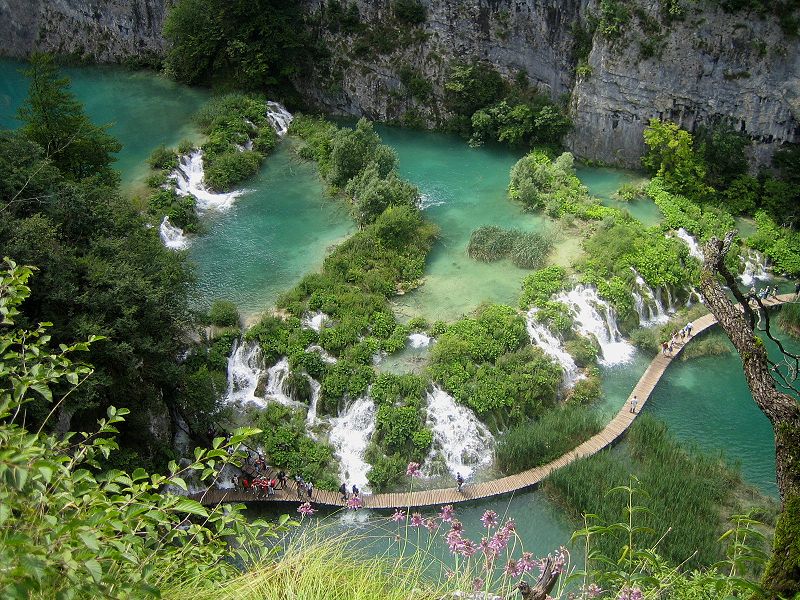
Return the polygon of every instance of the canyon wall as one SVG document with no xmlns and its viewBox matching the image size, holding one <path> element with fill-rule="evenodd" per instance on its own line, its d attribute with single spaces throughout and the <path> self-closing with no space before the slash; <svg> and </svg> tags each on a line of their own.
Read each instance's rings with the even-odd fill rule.
<svg viewBox="0 0 800 600">
<path fill-rule="evenodd" d="M 127 62 L 139 64 L 157 63 L 165 51 L 165 43 L 161 33 L 164 19 L 170 0 L 0 0 L 0 50 L 5 56 L 24 57 L 35 51 L 44 51 L 69 56 L 80 61 L 107 63 Z"/>
<path fill-rule="evenodd" d="M 330 58 L 311 75 L 295 83 L 308 102 L 333 113 L 428 126 L 441 124 L 449 117 L 443 102 L 445 84 L 451 64 L 461 61 L 484 60 L 509 79 L 525 80 L 556 101 L 568 104 L 575 126 L 565 143 L 579 156 L 612 164 L 636 167 L 643 150 L 642 131 L 651 117 L 669 118 L 690 130 L 722 116 L 755 139 L 751 150 L 758 163 L 766 161 L 774 148 L 783 142 L 800 142 L 800 42 L 783 34 L 774 18 L 761 18 L 746 13 L 726 14 L 710 0 L 686 1 L 684 18 L 669 22 L 660 12 L 660 0 L 624 0 L 632 15 L 617 39 L 595 32 L 580 68 L 574 50 L 574 29 L 600 13 L 600 0 L 422 0 L 428 13 L 422 25 L 397 27 L 390 0 L 355 0 L 360 18 L 375 34 L 371 39 L 320 27 Z M 100 62 L 147 61 L 164 53 L 160 31 L 169 0 L 0 0 L 0 35 L 3 53 L 22 57 L 34 49 L 79 55 Z M 415 95 L 409 88 L 409 76 L 429 82 L 431 90 Z M 324 0 L 303 0 L 307 14 L 318 13 Z"/>
</svg>

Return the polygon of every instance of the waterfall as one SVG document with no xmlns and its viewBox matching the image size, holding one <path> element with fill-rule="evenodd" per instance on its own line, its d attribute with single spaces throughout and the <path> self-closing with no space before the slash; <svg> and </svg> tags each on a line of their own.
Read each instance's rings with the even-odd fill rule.
<svg viewBox="0 0 800 600">
<path fill-rule="evenodd" d="M 478 420 L 470 409 L 457 403 L 453 397 L 436 385 L 431 392 L 426 393 L 428 402 L 426 424 L 433 432 L 433 443 L 431 452 L 426 460 L 427 464 L 438 454 L 442 455 L 450 475 L 455 476 L 458 472 L 466 479 L 479 467 L 490 464 L 492 460 L 493 437 L 487 427 Z"/>
<path fill-rule="evenodd" d="M 284 383 L 290 372 L 288 357 L 283 357 L 277 363 L 267 370 L 267 384 L 265 390 L 265 398 L 276 401 L 281 404 L 293 408 L 306 408 L 306 404 L 294 400 L 285 394 L 284 389 Z"/>
<path fill-rule="evenodd" d="M 640 326 L 647 327 L 665 323 L 669 318 L 668 312 L 674 312 L 674 307 L 665 311 L 661 297 L 661 288 L 653 290 L 632 266 L 631 269 L 635 276 L 635 283 L 639 291 L 631 291 L 634 302 L 634 307 L 639 317 Z"/>
<path fill-rule="evenodd" d="M 423 333 L 413 333 L 408 336 L 408 341 L 412 348 L 418 349 L 425 348 L 429 346 L 433 340 L 433 338 Z"/>
<path fill-rule="evenodd" d="M 767 271 L 768 267 L 766 258 L 756 250 L 748 249 L 747 257 L 740 256 L 740 261 L 744 266 L 743 271 L 739 276 L 743 285 L 748 286 L 754 286 L 757 281 L 767 281 L 771 279 L 771 274 Z"/>
<path fill-rule="evenodd" d="M 181 156 L 177 169 L 172 172 L 171 177 L 176 183 L 176 192 L 182 196 L 193 196 L 196 200 L 197 209 L 201 211 L 210 209 L 223 210 L 230 208 L 236 199 L 245 193 L 244 189 L 225 193 L 216 193 L 208 190 L 204 184 L 204 172 L 202 156 L 202 150 L 194 150 L 189 154 Z"/>
<path fill-rule="evenodd" d="M 259 382 L 264 373 L 261 357 L 261 351 L 259 345 L 252 342 L 240 344 L 237 340 L 228 361 L 228 385 L 224 400 L 227 403 L 243 404 L 252 403 L 263 408 L 266 404 L 263 398 L 257 397 L 255 393 Z"/>
<path fill-rule="evenodd" d="M 301 321 L 301 326 L 305 328 L 320 332 L 328 318 L 327 314 L 320 312 L 317 312 L 304 315 Z"/>
<path fill-rule="evenodd" d="M 565 388 L 571 387 L 579 377 L 578 368 L 572 357 L 564 348 L 559 338 L 552 334 L 548 327 L 537 321 L 535 316 L 539 309 L 533 308 L 527 313 L 526 322 L 526 327 L 531 343 L 542 349 L 544 353 L 556 360 L 561 366 L 564 372 L 563 379 L 563 384 Z"/>
<path fill-rule="evenodd" d="M 307 375 L 306 376 L 311 386 L 311 397 L 308 408 L 306 419 L 306 427 L 310 436 L 314 438 L 309 429 L 316 424 L 317 418 L 317 408 L 321 390 L 321 384 L 313 378 Z"/>
<path fill-rule="evenodd" d="M 167 215 L 165 215 L 159 227 L 159 234 L 162 242 L 167 248 L 175 250 L 181 250 L 187 248 L 189 244 L 189 240 L 181 229 L 171 224 Z"/>
<path fill-rule="evenodd" d="M 563 292 L 554 299 L 572 307 L 573 316 L 580 332 L 585 335 L 595 336 L 601 348 L 602 357 L 599 362 L 607 366 L 625 363 L 631 359 L 635 348 L 628 342 L 623 339 L 617 327 L 615 314 L 613 308 L 604 300 L 597 295 L 596 289 L 579 285 L 568 292 Z"/>
<path fill-rule="evenodd" d="M 286 110 L 286 108 L 279 103 L 270 100 L 267 104 L 268 109 L 266 115 L 272 126 L 280 137 L 285 136 L 288 131 L 288 128 L 293 119 L 293 115 Z"/>
<path fill-rule="evenodd" d="M 702 263 L 704 259 L 698 243 L 694 237 L 681 227 L 676 232 L 678 238 L 680 239 L 688 246 L 690 255 L 691 256 L 697 259 Z"/>
<path fill-rule="evenodd" d="M 333 364 L 337 362 L 337 359 L 320 346 L 315 344 L 310 346 L 306 348 L 306 352 L 317 352 L 325 363 L 329 364 Z"/>
<path fill-rule="evenodd" d="M 364 454 L 375 427 L 375 421 L 376 409 L 373 400 L 367 395 L 351 402 L 343 414 L 330 420 L 331 428 L 329 438 L 340 464 L 339 472 L 340 480 L 350 486 L 354 484 L 364 491 L 369 491 L 367 473 L 371 466 L 364 459 Z"/>
</svg>

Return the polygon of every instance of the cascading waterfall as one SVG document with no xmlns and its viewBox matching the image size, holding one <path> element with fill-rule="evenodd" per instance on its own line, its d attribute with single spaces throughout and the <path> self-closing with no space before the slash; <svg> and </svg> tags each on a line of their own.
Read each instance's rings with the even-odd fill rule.
<svg viewBox="0 0 800 600">
<path fill-rule="evenodd" d="M 371 467 L 364 459 L 364 455 L 375 428 L 375 421 L 376 409 L 373 401 L 368 395 L 353 400 L 341 415 L 330 420 L 331 428 L 329 436 L 329 440 L 339 461 L 339 473 L 341 481 L 347 483 L 350 487 L 354 484 L 364 491 L 369 491 L 367 473 Z"/>
<path fill-rule="evenodd" d="M 526 326 L 529 337 L 532 343 L 542 349 L 544 353 L 553 358 L 560 364 L 564 372 L 563 381 L 564 388 L 569 388 L 580 378 L 578 368 L 572 357 L 565 349 L 562 344 L 560 339 L 551 332 L 547 326 L 537 321 L 535 316 L 538 311 L 538 308 L 533 308 L 527 313 L 526 322 Z"/>
<path fill-rule="evenodd" d="M 427 464 L 439 454 L 443 457 L 449 474 L 453 476 L 459 473 L 466 478 L 472 475 L 476 468 L 490 464 L 492 460 L 493 437 L 488 428 L 479 421 L 470 409 L 457 403 L 453 397 L 436 385 L 432 391 L 427 393 L 428 402 L 426 424 L 433 431 L 433 443 L 431 452 L 426 460 Z"/>
<path fill-rule="evenodd" d="M 306 418 L 306 425 L 309 434 L 312 438 L 316 437 L 312 434 L 311 429 L 317 422 L 317 408 L 321 390 L 321 384 L 316 380 L 310 376 L 306 375 L 311 387 L 311 395 Z"/>
<path fill-rule="evenodd" d="M 296 408 L 305 408 L 306 404 L 294 400 L 284 393 L 284 385 L 286 378 L 290 372 L 289 362 L 287 356 L 283 358 L 267 370 L 267 384 L 265 390 L 265 398 L 268 400 L 273 400 L 285 406 Z"/>
<path fill-rule="evenodd" d="M 326 314 L 322 312 L 317 312 L 304 315 L 301 321 L 301 326 L 305 328 L 320 332 L 328 318 Z"/>
<path fill-rule="evenodd" d="M 698 243 L 694 237 L 681 227 L 676 232 L 677 237 L 683 241 L 688 246 L 690 255 L 691 256 L 697 259 L 702 263 L 704 259 Z"/>
<path fill-rule="evenodd" d="M 433 340 L 433 338 L 423 333 L 412 333 L 407 338 L 409 343 L 411 347 L 416 349 L 425 348 L 429 346 Z"/>
<path fill-rule="evenodd" d="M 669 318 L 668 312 L 674 312 L 674 309 L 670 310 L 665 310 L 661 298 L 660 288 L 654 291 L 637 271 L 632 266 L 631 269 L 635 276 L 635 281 L 638 291 L 634 290 L 631 292 L 634 300 L 634 307 L 638 314 L 640 326 L 647 327 L 665 323 Z"/>
<path fill-rule="evenodd" d="M 187 248 L 189 244 L 189 240 L 182 229 L 171 224 L 168 216 L 165 215 L 159 227 L 159 235 L 165 247 L 175 250 L 179 250 Z"/>
<path fill-rule="evenodd" d="M 245 193 L 245 190 L 236 190 L 225 193 L 216 193 L 207 189 L 204 183 L 203 151 L 198 149 L 180 157 L 178 167 L 172 172 L 171 177 L 176 182 L 176 192 L 182 196 L 193 196 L 196 200 L 196 206 L 199 211 L 204 211 L 210 209 L 225 210 L 231 207 L 236 199 Z"/>
<path fill-rule="evenodd" d="M 768 271 L 768 261 L 762 254 L 757 251 L 752 249 L 748 249 L 747 257 L 740 256 L 740 261 L 744 266 L 743 271 L 739 277 L 743 285 L 747 286 L 751 286 L 755 285 L 757 281 L 767 281 L 771 279 L 771 275 Z"/>
<path fill-rule="evenodd" d="M 228 385 L 224 402 L 243 405 L 251 403 L 263 408 L 266 404 L 264 399 L 257 397 L 255 393 L 259 382 L 264 373 L 261 357 L 261 350 L 258 344 L 252 342 L 240 344 L 237 340 L 228 361 Z"/>
<path fill-rule="evenodd" d="M 622 338 L 616 323 L 616 317 L 612 306 L 598 296 L 595 288 L 579 285 L 568 292 L 563 292 L 554 299 L 571 306 L 574 318 L 580 332 L 585 335 L 595 336 L 601 348 L 602 357 L 599 362 L 607 366 L 625 363 L 631 359 L 634 353 L 634 347 Z"/>
<path fill-rule="evenodd" d="M 288 128 L 293 119 L 293 116 L 284 106 L 277 102 L 271 101 L 267 102 L 268 109 L 266 115 L 276 133 L 281 137 L 285 136 L 288 131 Z"/>
</svg>

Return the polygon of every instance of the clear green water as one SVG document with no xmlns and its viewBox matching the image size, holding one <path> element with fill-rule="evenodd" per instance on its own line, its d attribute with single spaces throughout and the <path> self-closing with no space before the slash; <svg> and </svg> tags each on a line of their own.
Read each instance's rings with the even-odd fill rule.
<svg viewBox="0 0 800 600">
<path fill-rule="evenodd" d="M 259 174 L 243 186 L 251 192 L 239 198 L 231 209 L 222 213 L 206 212 L 207 234 L 194 238 L 188 254 L 196 266 L 201 305 L 215 298 L 224 298 L 234 301 L 243 313 L 249 317 L 274 305 L 279 294 L 293 286 L 305 274 L 320 268 L 323 259 L 333 245 L 348 236 L 355 228 L 343 203 L 327 198 L 312 165 L 294 159 L 288 142 L 283 142 L 267 160 Z"/>
<path fill-rule="evenodd" d="M 198 133 L 191 123 L 192 114 L 210 97 L 206 91 L 181 85 L 151 72 L 126 70 L 114 67 L 64 68 L 63 73 L 70 78 L 72 92 L 85 106 L 87 112 L 96 124 L 112 124 L 109 132 L 124 145 L 114 166 L 121 173 L 124 189 L 132 190 L 147 174 L 148 168 L 145 161 L 153 149 L 160 144 L 174 146 L 184 139 L 197 139 Z M 16 118 L 17 110 L 27 96 L 28 82 L 20 71 L 25 65 L 17 61 L 0 60 L 0 128 L 15 128 L 20 125 Z"/>
<path fill-rule="evenodd" d="M 635 172 L 604 167 L 595 167 L 577 166 L 576 170 L 578 176 L 591 194 L 597 197 L 607 206 L 628 211 L 632 216 L 648 226 L 656 225 L 662 220 L 663 216 L 659 208 L 651 200 L 641 199 L 628 202 L 619 200 L 614 197 L 614 193 L 625 183 L 638 183 L 644 181 L 643 175 Z"/>
<path fill-rule="evenodd" d="M 515 303 L 524 271 L 504 262 L 485 265 L 468 259 L 465 246 L 473 229 L 490 224 L 536 231 L 553 225 L 537 215 L 525 214 L 505 197 L 508 173 L 519 154 L 500 148 L 471 149 L 457 137 L 380 127 L 381 136 L 399 153 L 402 174 L 418 185 L 435 205 L 426 210 L 429 218 L 440 226 L 443 234 L 429 260 L 425 286 L 398 301 L 398 309 L 409 315 L 422 313 L 431 318 L 453 318 L 470 311 L 483 300 Z M 195 239 L 189 253 L 196 264 L 202 300 L 224 296 L 235 301 L 245 312 L 253 313 L 272 305 L 276 296 L 309 271 L 318 267 L 328 248 L 354 229 L 343 205 L 326 198 L 312 166 L 294 160 L 283 143 L 257 176 L 245 185 L 250 190 L 228 213 L 207 213 L 207 234 Z M 680 438 L 710 450 L 724 450 L 731 459 L 740 459 L 745 479 L 774 494 L 774 448 L 769 424 L 750 399 L 736 356 L 704 358 L 672 365 L 647 408 L 666 420 Z M 73 90 L 96 122 L 115 123 L 111 131 L 124 145 L 117 167 L 129 188 L 146 173 L 145 159 L 157 144 L 172 144 L 196 134 L 190 123 L 191 114 L 208 98 L 206 93 L 176 85 L 156 75 L 97 67 L 66 70 L 73 81 Z M 461 510 L 464 523 L 475 522 L 487 507 L 515 518 L 530 550 L 542 554 L 567 542 L 573 526 L 540 492 L 526 492 L 507 498 L 476 503 Z M 619 407 L 646 367 L 649 358 L 638 354 L 631 364 L 603 371 L 605 398 L 599 409 L 610 415 Z M 15 127 L 14 116 L 28 86 L 18 72 L 19 63 L 0 61 L 0 126 Z M 579 168 L 579 175 L 591 192 L 613 206 L 611 195 L 623 182 L 635 180 L 636 174 L 608 169 Z M 645 223 L 655 223 L 661 217 L 653 203 L 623 204 Z M 383 368 L 396 371 L 419 362 L 423 350 L 388 358 Z M 575 249 L 574 239 L 565 238 L 561 245 L 565 256 Z M 352 515 L 341 526 L 354 527 Z"/>
</svg>

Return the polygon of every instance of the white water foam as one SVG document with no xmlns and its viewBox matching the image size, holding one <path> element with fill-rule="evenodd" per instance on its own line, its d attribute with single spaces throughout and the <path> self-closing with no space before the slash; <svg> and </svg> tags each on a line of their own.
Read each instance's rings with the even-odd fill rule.
<svg viewBox="0 0 800 600">
<path fill-rule="evenodd" d="M 771 275 L 768 271 L 768 261 L 762 254 L 757 251 L 749 248 L 747 257 L 740 256 L 740 261 L 744 266 L 743 271 L 739 277 L 743 285 L 747 286 L 751 286 L 755 285 L 757 281 L 767 281 L 771 279 Z"/>
<path fill-rule="evenodd" d="M 246 190 L 236 190 L 225 193 L 218 193 L 208 190 L 204 183 L 203 150 L 194 150 L 190 154 L 181 156 L 178 167 L 171 173 L 171 177 L 176 183 L 176 193 L 182 196 L 193 196 L 196 200 L 197 211 L 204 211 L 210 209 L 225 210 L 231 207 L 237 198 L 244 194 Z"/>
<path fill-rule="evenodd" d="M 494 439 L 488 428 L 479 421 L 470 409 L 457 403 L 453 397 L 436 385 L 431 392 L 426 393 L 428 402 L 426 424 L 433 432 L 433 443 L 431 451 L 426 461 L 428 464 L 438 453 L 443 457 L 450 475 L 454 476 L 459 473 L 465 478 L 471 476 L 477 468 L 491 463 Z"/>
<path fill-rule="evenodd" d="M 290 372 L 289 362 L 287 356 L 283 358 L 266 371 L 268 379 L 265 391 L 265 398 L 279 403 L 292 408 L 306 408 L 306 404 L 294 400 L 284 393 L 284 383 Z"/>
<path fill-rule="evenodd" d="M 310 376 L 306 375 L 311 387 L 311 397 L 306 418 L 306 425 L 310 437 L 315 438 L 315 437 L 310 430 L 317 422 L 317 408 L 321 390 L 321 384 Z"/>
<path fill-rule="evenodd" d="M 409 343 L 411 347 L 416 349 L 425 348 L 429 346 L 432 342 L 433 338 L 423 333 L 412 333 L 407 338 Z"/>
<path fill-rule="evenodd" d="M 288 128 L 294 117 L 284 106 L 277 102 L 269 101 L 267 104 L 267 117 L 270 123 L 280 137 L 285 136 L 288 131 Z"/>
<path fill-rule="evenodd" d="M 181 250 L 187 248 L 189 245 L 189 240 L 182 229 L 171 224 L 168 216 L 165 215 L 160 225 L 159 230 L 160 238 L 165 247 L 175 250 Z"/>
<path fill-rule="evenodd" d="M 429 194 L 422 193 L 420 196 L 419 205 L 419 210 L 425 210 L 432 207 L 439 206 L 445 204 L 445 200 L 436 199 L 432 198 Z"/>
<path fill-rule="evenodd" d="M 328 318 L 327 314 L 320 312 L 317 312 L 304 315 L 301 321 L 301 326 L 305 328 L 320 332 Z"/>
<path fill-rule="evenodd" d="M 526 327 L 531 343 L 541 348 L 543 352 L 557 361 L 561 366 L 564 372 L 563 379 L 563 384 L 565 388 L 570 388 L 580 377 L 578 368 L 572 357 L 565 349 L 560 339 L 551 332 L 547 326 L 542 323 L 538 322 L 536 318 L 537 308 L 533 308 L 527 313 L 526 320 Z"/>
<path fill-rule="evenodd" d="M 339 470 L 340 480 L 346 482 L 350 485 L 356 484 L 362 491 L 369 491 L 367 476 L 370 466 L 364 459 L 364 454 L 375 427 L 375 421 L 376 409 L 373 401 L 368 395 L 352 401 L 343 413 L 338 417 L 330 419 L 331 429 L 329 439 L 340 465 Z"/>
<path fill-rule="evenodd" d="M 698 243 L 696 239 L 683 228 L 681 226 L 676 233 L 678 238 L 680 239 L 688 246 L 690 255 L 691 256 L 697 259 L 702 263 L 704 259 Z"/>
<path fill-rule="evenodd" d="M 631 269 L 635 275 L 635 283 L 638 289 L 631 292 L 634 302 L 634 307 L 639 317 L 640 326 L 647 327 L 659 324 L 663 324 L 669 320 L 669 312 L 674 312 L 674 308 L 671 307 L 665 311 L 661 297 L 661 292 L 660 288 L 653 290 L 632 266 Z"/>
<path fill-rule="evenodd" d="M 632 359 L 635 349 L 631 344 L 623 339 L 618 329 L 614 310 L 607 302 L 599 297 L 595 288 L 579 285 L 568 292 L 563 292 L 554 299 L 570 306 L 577 326 L 580 332 L 585 335 L 594 335 L 600 345 L 602 357 L 598 361 L 602 364 L 608 366 L 626 363 Z"/>
<path fill-rule="evenodd" d="M 263 398 L 259 398 L 255 394 L 259 381 L 264 373 L 260 347 L 256 343 L 252 342 L 241 344 L 236 341 L 228 361 L 228 387 L 224 399 L 226 403 L 245 405 L 251 403 L 263 408 L 266 404 Z"/>
</svg>

